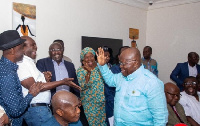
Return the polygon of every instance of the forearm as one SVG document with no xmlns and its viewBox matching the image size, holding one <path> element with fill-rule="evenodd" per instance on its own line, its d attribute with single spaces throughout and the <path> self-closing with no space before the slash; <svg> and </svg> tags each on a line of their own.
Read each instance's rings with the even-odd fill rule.
<svg viewBox="0 0 200 126">
<path fill-rule="evenodd" d="M 52 89 L 58 87 L 56 86 L 64 85 L 64 84 L 63 80 L 61 80 L 59 81 L 49 82 L 45 83 L 41 91 L 51 90 Z"/>
<path fill-rule="evenodd" d="M 189 116 L 186 116 L 187 119 L 189 123 L 193 126 L 200 126 L 200 124 L 197 123 L 194 119 Z"/>
<path fill-rule="evenodd" d="M 115 87 L 116 86 L 115 81 L 114 75 L 115 76 L 117 76 L 113 74 L 109 69 L 107 65 L 102 66 L 98 64 L 98 66 L 100 70 L 101 74 L 103 77 L 103 78 L 108 86 Z"/>
<path fill-rule="evenodd" d="M 22 98 L 21 100 L 18 95 L 18 98 L 16 96 L 15 99 L 12 103 L 7 102 L 7 108 L 6 106 L 7 110 L 6 114 L 7 113 L 9 117 L 10 118 L 15 118 L 21 116 L 25 111 L 29 105 L 33 97 L 31 94 L 26 95 L 23 99 Z"/>
</svg>

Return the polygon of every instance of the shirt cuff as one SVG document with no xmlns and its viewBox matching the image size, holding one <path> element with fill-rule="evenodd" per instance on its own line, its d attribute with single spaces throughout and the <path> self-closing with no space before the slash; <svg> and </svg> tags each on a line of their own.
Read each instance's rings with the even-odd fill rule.
<svg viewBox="0 0 200 126">
<path fill-rule="evenodd" d="M 104 72 L 109 69 L 108 65 L 106 64 L 102 66 L 98 64 L 100 63 L 97 63 L 98 66 L 101 72 Z"/>
</svg>

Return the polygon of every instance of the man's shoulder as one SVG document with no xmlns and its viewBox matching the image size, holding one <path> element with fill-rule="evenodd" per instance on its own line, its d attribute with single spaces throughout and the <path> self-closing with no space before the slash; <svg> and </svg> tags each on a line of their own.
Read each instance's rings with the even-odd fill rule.
<svg viewBox="0 0 200 126">
<path fill-rule="evenodd" d="M 43 61 L 51 60 L 51 58 L 49 57 L 45 57 L 47 58 L 42 58 L 37 60 L 37 62 L 43 62 L 41 61 L 45 62 Z"/>
<path fill-rule="evenodd" d="M 151 59 L 152 64 L 153 63 L 156 63 L 157 65 L 157 61 L 155 59 Z"/>
<path fill-rule="evenodd" d="M 61 126 L 57 121 L 53 115 L 51 118 L 41 125 L 42 126 Z"/>
<path fill-rule="evenodd" d="M 177 65 L 181 66 L 188 65 L 188 62 L 185 62 L 181 63 L 177 63 Z"/>
<path fill-rule="evenodd" d="M 73 66 L 75 65 L 71 62 L 64 60 L 64 63 L 67 65 Z"/>
</svg>

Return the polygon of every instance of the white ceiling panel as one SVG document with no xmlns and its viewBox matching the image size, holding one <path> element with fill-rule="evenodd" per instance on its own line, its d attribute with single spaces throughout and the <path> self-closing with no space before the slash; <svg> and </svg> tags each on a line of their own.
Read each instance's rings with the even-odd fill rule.
<svg viewBox="0 0 200 126">
<path fill-rule="evenodd" d="M 147 10 L 160 8 L 174 6 L 186 4 L 200 2 L 200 0 L 108 0 L 111 1 L 127 5 L 143 9 Z"/>
</svg>

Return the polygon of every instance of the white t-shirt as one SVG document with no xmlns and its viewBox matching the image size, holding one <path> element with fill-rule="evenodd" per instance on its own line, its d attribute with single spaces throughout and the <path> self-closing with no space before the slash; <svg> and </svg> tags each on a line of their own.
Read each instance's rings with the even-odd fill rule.
<svg viewBox="0 0 200 126">
<path fill-rule="evenodd" d="M 200 124 L 200 102 L 195 99 L 197 98 L 193 97 L 195 96 L 189 95 L 184 91 L 180 93 L 182 94 L 180 95 L 182 95 L 179 101 L 179 102 L 183 107 L 185 111 L 186 116 L 190 116 L 191 117 L 199 124 Z"/>
<path fill-rule="evenodd" d="M 33 77 L 36 83 L 37 82 L 43 82 L 45 83 L 46 81 L 43 73 L 42 73 L 37 69 L 33 59 L 32 59 L 29 57 L 24 55 L 23 60 L 19 62 L 17 62 L 17 65 L 19 65 L 19 67 L 17 71 L 20 81 L 22 81 L 28 78 Z M 37 96 L 32 99 L 31 104 L 34 103 L 45 103 L 49 104 L 51 99 L 51 94 L 50 90 L 48 90 L 46 91 L 40 92 Z M 27 95 L 29 90 L 22 86 L 22 90 L 24 98 Z"/>
</svg>

